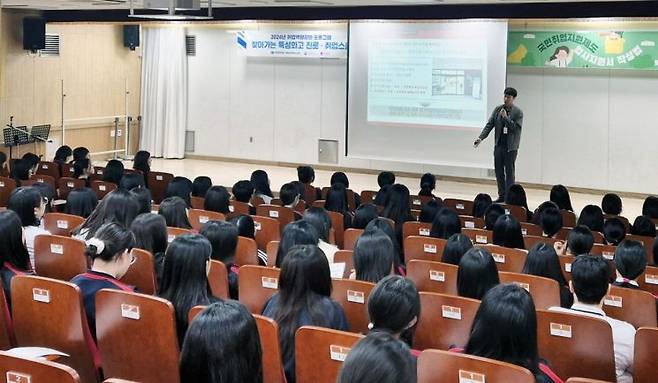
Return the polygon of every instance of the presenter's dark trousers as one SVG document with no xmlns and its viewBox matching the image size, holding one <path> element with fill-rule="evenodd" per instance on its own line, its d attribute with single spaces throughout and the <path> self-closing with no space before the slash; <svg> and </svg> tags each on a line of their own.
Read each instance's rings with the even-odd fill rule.
<svg viewBox="0 0 658 383">
<path fill-rule="evenodd" d="M 495 173 L 497 181 L 498 191 L 499 198 L 504 199 L 504 198 L 509 187 L 515 183 L 515 163 L 518 151 L 508 151 L 506 145 L 496 145 L 494 151 L 494 157 Z"/>
</svg>

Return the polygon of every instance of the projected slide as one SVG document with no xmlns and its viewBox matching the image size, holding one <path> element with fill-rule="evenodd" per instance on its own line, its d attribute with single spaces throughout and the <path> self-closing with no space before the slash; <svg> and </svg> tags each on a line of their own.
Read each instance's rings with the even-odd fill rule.
<svg viewBox="0 0 658 383">
<path fill-rule="evenodd" d="M 428 125 L 479 127 L 487 114 L 486 77 L 487 48 L 485 40 L 435 39 L 384 39 L 370 41 L 368 47 L 368 122 L 421 124 Z"/>
</svg>

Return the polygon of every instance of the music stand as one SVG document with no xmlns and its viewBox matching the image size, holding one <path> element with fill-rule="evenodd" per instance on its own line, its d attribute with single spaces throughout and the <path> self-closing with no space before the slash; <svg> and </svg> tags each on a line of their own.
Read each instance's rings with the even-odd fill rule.
<svg viewBox="0 0 658 383">
<path fill-rule="evenodd" d="M 3 130 L 3 134 L 5 142 L 5 146 L 10 148 L 10 158 L 12 158 L 13 147 L 23 145 L 29 143 L 29 134 L 26 129 L 26 126 L 19 126 L 17 127 L 8 127 Z"/>
<path fill-rule="evenodd" d="M 39 141 L 41 142 L 45 142 L 48 140 L 49 134 L 51 127 L 51 125 L 37 125 L 32 127 L 31 132 L 30 142 L 35 142 Z"/>
</svg>

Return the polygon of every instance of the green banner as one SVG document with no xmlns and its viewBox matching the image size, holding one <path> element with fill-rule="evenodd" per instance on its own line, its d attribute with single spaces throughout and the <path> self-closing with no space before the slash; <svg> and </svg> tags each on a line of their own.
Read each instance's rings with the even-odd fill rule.
<svg viewBox="0 0 658 383">
<path fill-rule="evenodd" d="M 658 48 L 655 44 L 658 40 L 658 31 L 540 31 L 510 31 L 508 38 L 508 51 L 507 62 L 508 66 L 536 67 L 619 69 L 658 70 Z"/>
</svg>

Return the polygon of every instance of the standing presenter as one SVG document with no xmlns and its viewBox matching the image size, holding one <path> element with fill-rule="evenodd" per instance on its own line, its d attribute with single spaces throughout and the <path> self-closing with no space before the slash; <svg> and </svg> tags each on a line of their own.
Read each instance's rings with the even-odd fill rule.
<svg viewBox="0 0 658 383">
<path fill-rule="evenodd" d="M 498 191 L 498 199 L 494 202 L 504 202 L 506 193 L 510 186 L 515 183 L 515 162 L 517 157 L 521 136 L 523 120 L 523 111 L 513 104 L 517 96 L 517 91 L 513 88 L 508 87 L 504 91 L 504 104 L 496 107 L 481 133 L 474 143 L 474 147 L 478 147 L 482 141 L 487 138 L 493 128 L 495 128 L 494 162 Z"/>
</svg>

